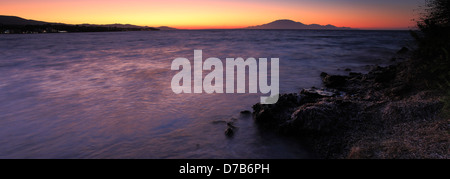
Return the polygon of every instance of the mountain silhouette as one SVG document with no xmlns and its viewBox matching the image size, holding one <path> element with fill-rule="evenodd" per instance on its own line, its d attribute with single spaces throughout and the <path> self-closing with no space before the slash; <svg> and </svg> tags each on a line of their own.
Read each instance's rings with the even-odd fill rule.
<svg viewBox="0 0 450 179">
<path fill-rule="evenodd" d="M 100 27 L 105 27 L 120 28 L 125 28 L 123 29 L 131 28 L 129 29 L 134 28 L 150 28 L 147 26 L 140 26 L 129 24 L 121 24 L 115 23 L 117 24 L 80 24 L 78 25 L 83 26 Z"/>
<path fill-rule="evenodd" d="M 125 31 L 154 31 L 159 29 L 151 27 L 145 26 L 139 26 L 128 24 L 108 24 L 104 25 L 88 24 L 74 24 L 52 23 L 40 21 L 26 19 L 14 16 L 6 16 L 0 15 L 0 34 L 13 34 L 36 33 L 54 33 L 77 32 L 102 32 Z"/>
<path fill-rule="evenodd" d="M 5 25 L 13 25 L 17 26 L 32 25 L 46 25 L 50 24 L 55 25 L 66 25 L 70 26 L 74 25 L 88 27 L 100 27 L 111 28 L 130 29 L 136 29 L 151 28 L 153 27 L 144 26 L 140 26 L 128 24 L 70 24 L 56 23 L 46 22 L 42 21 L 30 20 L 15 16 L 8 16 L 0 15 L 0 24 Z"/>
<path fill-rule="evenodd" d="M 0 24 L 7 25 L 40 25 L 49 24 L 49 22 L 47 22 L 31 20 L 26 19 L 15 16 L 8 16 L 0 15 Z"/>
<path fill-rule="evenodd" d="M 245 28 L 248 29 L 318 29 L 337 30 L 348 30 L 352 28 L 344 27 L 337 27 L 333 25 L 323 25 L 313 24 L 307 25 L 300 22 L 296 22 L 291 20 L 285 19 L 281 19 L 283 20 L 278 20 L 271 22 L 270 23 L 256 26 L 252 26 Z"/>
<path fill-rule="evenodd" d="M 179 30 L 179 29 L 166 26 L 161 26 L 156 28 L 159 28 L 157 29 L 164 30 Z"/>
</svg>

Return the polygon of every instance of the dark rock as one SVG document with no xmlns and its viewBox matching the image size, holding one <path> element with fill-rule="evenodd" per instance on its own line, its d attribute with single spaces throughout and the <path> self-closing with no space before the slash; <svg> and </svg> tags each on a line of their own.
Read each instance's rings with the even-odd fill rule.
<svg viewBox="0 0 450 179">
<path fill-rule="evenodd" d="M 285 94 L 280 96 L 279 101 L 275 104 L 269 105 L 265 105 L 257 104 L 253 106 L 254 112 L 254 116 L 255 122 L 261 126 L 268 128 L 272 128 L 277 130 L 281 129 L 283 130 L 292 131 L 291 127 L 295 127 L 295 130 L 301 129 L 314 128 L 309 126 L 310 124 L 304 128 L 297 125 L 301 125 L 297 122 L 302 121 L 302 120 L 293 119 L 293 114 L 301 108 L 307 106 L 314 106 L 321 103 L 320 101 L 336 96 L 335 92 L 328 91 L 321 89 L 317 89 L 305 89 L 300 92 L 300 95 L 290 94 Z M 321 109 L 326 112 L 331 114 L 323 115 L 322 117 L 328 116 L 330 119 L 327 120 L 334 120 L 333 116 L 339 115 L 334 109 L 327 111 L 328 109 L 319 105 L 313 108 L 316 109 Z M 314 123 L 316 122 L 321 123 L 329 123 L 324 119 L 315 121 L 304 120 L 310 123 Z M 322 124 L 314 124 L 315 126 L 325 126 Z M 311 115 L 312 118 L 319 117 L 317 116 Z M 312 110 L 308 108 L 307 112 Z M 289 124 L 294 121 L 293 125 Z M 315 127 L 320 128 L 322 127 Z"/>
<path fill-rule="evenodd" d="M 234 122 L 227 122 L 227 127 L 233 129 L 237 128 L 236 127 L 235 125 L 234 127 Z"/>
<path fill-rule="evenodd" d="M 397 54 L 404 54 L 410 51 L 409 50 L 407 47 L 402 47 L 398 52 L 397 50 Z"/>
<path fill-rule="evenodd" d="M 354 76 L 358 76 L 363 75 L 361 73 L 351 72 L 350 71 L 349 76 L 354 77 Z"/>
<path fill-rule="evenodd" d="M 303 99 L 304 98 L 310 98 L 314 100 L 319 98 L 323 98 L 324 96 L 320 94 L 316 91 L 314 90 L 316 89 L 302 89 L 304 90 L 300 91 L 300 94 L 304 95 Z"/>
<path fill-rule="evenodd" d="M 343 71 L 353 71 L 349 68 L 347 68 Z"/>
<path fill-rule="evenodd" d="M 279 98 L 278 102 L 274 104 L 262 104 L 258 103 L 253 106 L 253 115 L 256 123 L 257 123 L 264 127 L 272 128 L 276 128 L 278 124 L 289 119 L 292 113 L 296 107 L 301 106 L 299 105 L 307 101 L 312 99 L 306 98 L 306 99 L 297 94 L 282 94 Z"/>
<path fill-rule="evenodd" d="M 326 73 L 322 72 L 320 76 L 321 76 L 322 80 L 322 81 L 326 87 L 331 88 L 337 88 L 342 87 L 346 84 L 347 78 L 346 76 L 336 75 L 329 75 Z"/>
<path fill-rule="evenodd" d="M 239 113 L 243 114 L 247 114 L 245 115 L 250 114 L 251 114 L 251 111 L 247 110 L 242 111 Z"/>
<path fill-rule="evenodd" d="M 395 86 L 389 89 L 386 95 L 388 95 L 392 97 L 398 97 L 404 95 L 402 94 L 407 94 L 408 90 L 412 89 L 407 85 L 401 84 L 402 85 Z"/>
<path fill-rule="evenodd" d="M 289 133 L 294 133 L 325 132 L 329 132 L 334 129 L 342 118 L 342 111 L 336 103 L 332 102 L 325 102 L 323 101 L 318 103 L 309 105 L 304 105 L 300 107 L 291 115 L 291 119 L 287 121 L 281 125 L 282 131 Z"/>
<path fill-rule="evenodd" d="M 434 120 L 443 105 L 437 98 L 430 98 L 427 93 L 419 93 L 414 96 L 410 95 L 419 92 L 404 79 L 405 67 L 397 65 L 388 67 L 372 66 L 367 66 L 371 71 L 367 74 L 349 72 L 349 76 L 330 75 L 324 72 L 320 74 L 326 89 L 311 88 L 302 90 L 299 94 L 282 94 L 276 104 L 269 105 L 255 104 L 253 108 L 253 115 L 256 123 L 261 127 L 272 129 L 278 132 L 299 137 L 310 142 L 312 147 L 324 158 L 344 158 L 349 155 L 348 151 L 354 146 L 365 146 L 380 147 L 377 143 L 384 144 L 386 135 L 392 137 L 391 131 L 397 131 L 390 126 L 402 125 L 409 123 L 422 122 L 426 120 Z M 234 132 L 232 127 L 228 126 L 226 134 Z M 399 142 L 405 138 L 398 138 Z"/>
<path fill-rule="evenodd" d="M 228 122 L 224 120 L 223 120 L 216 120 L 211 122 L 214 124 L 224 124 Z"/>
<path fill-rule="evenodd" d="M 227 128 L 225 131 L 225 135 L 228 137 L 232 137 L 234 134 L 234 130 L 231 128 Z"/>
<path fill-rule="evenodd" d="M 376 76 L 375 77 L 375 82 L 380 83 L 387 83 L 391 81 L 395 78 L 396 74 L 396 72 L 395 68 L 391 67 L 383 69 L 384 68 L 382 68 L 374 72 Z"/>
<path fill-rule="evenodd" d="M 314 88 L 304 89 L 300 92 L 300 94 L 306 95 L 313 98 L 317 98 L 328 97 L 334 96 L 337 94 L 334 92 L 329 90 L 323 89 L 319 89 L 312 87 Z"/>
</svg>

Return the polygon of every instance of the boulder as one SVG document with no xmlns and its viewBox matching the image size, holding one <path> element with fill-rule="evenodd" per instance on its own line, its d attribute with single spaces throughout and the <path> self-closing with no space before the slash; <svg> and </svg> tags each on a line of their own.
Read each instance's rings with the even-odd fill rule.
<svg viewBox="0 0 450 179">
<path fill-rule="evenodd" d="M 398 52 L 397 50 L 397 54 L 404 54 L 410 51 L 409 50 L 407 47 L 402 47 Z"/>
<path fill-rule="evenodd" d="M 339 75 L 330 75 L 324 72 L 322 72 L 320 76 L 321 76 L 322 80 L 322 81 L 327 88 L 337 88 L 345 86 L 346 82 L 348 77 Z"/>
<path fill-rule="evenodd" d="M 234 130 L 231 128 L 227 128 L 225 131 L 225 135 L 228 137 L 232 137 L 234 134 Z"/>
<path fill-rule="evenodd" d="M 340 121 L 343 120 L 343 114 L 342 110 L 339 105 L 334 102 L 330 102 L 323 101 L 313 104 L 300 106 L 296 111 L 292 113 L 290 120 L 287 121 L 281 125 L 281 130 L 285 133 L 301 133 L 299 134 L 315 132 L 316 133 L 327 133 L 331 131 L 338 126 Z"/>
</svg>

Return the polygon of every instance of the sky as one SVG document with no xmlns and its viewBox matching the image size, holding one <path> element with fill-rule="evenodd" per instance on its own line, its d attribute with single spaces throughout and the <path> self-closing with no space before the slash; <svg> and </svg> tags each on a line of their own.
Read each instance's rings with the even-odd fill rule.
<svg viewBox="0 0 450 179">
<path fill-rule="evenodd" d="M 412 19 L 416 18 L 419 6 L 424 4 L 424 0 L 0 0 L 0 15 L 12 15 L 35 20 L 73 24 L 89 23 L 94 24 L 108 24 L 119 23 L 158 27 L 165 26 L 188 29 L 217 28 L 237 28 L 264 24 L 279 19 L 289 19 L 307 24 L 318 24 L 325 25 L 330 24 L 340 27 L 349 27 L 363 29 L 406 29 L 415 25 Z"/>
</svg>

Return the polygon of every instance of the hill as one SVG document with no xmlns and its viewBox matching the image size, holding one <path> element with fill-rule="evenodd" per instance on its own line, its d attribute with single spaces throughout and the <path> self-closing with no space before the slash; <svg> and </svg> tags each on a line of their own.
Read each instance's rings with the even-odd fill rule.
<svg viewBox="0 0 450 179">
<path fill-rule="evenodd" d="M 50 33 L 73 32 L 100 32 L 123 31 L 152 31 L 160 29 L 144 26 L 139 26 L 128 24 L 108 24 L 104 25 L 88 24 L 81 24 L 77 25 L 57 23 L 53 23 L 26 19 L 14 16 L 0 16 L 0 33 L 10 34 L 37 33 Z"/>
<path fill-rule="evenodd" d="M 291 20 L 284 19 L 282 20 L 278 20 L 271 22 L 270 23 L 256 26 L 252 26 L 245 28 L 248 29 L 317 29 L 336 30 L 349 30 L 352 28 L 344 27 L 337 27 L 333 25 L 324 25 L 312 24 L 310 25 L 304 24 L 300 22 L 296 22 Z"/>
<path fill-rule="evenodd" d="M 8 16 L 0 15 L 0 24 L 5 25 L 40 25 L 49 24 L 49 22 L 47 22 L 31 20 L 26 19 L 15 16 Z"/>
<path fill-rule="evenodd" d="M 157 29 L 164 30 L 180 30 L 178 29 L 166 26 L 161 26 L 156 28 L 159 28 Z"/>
</svg>

